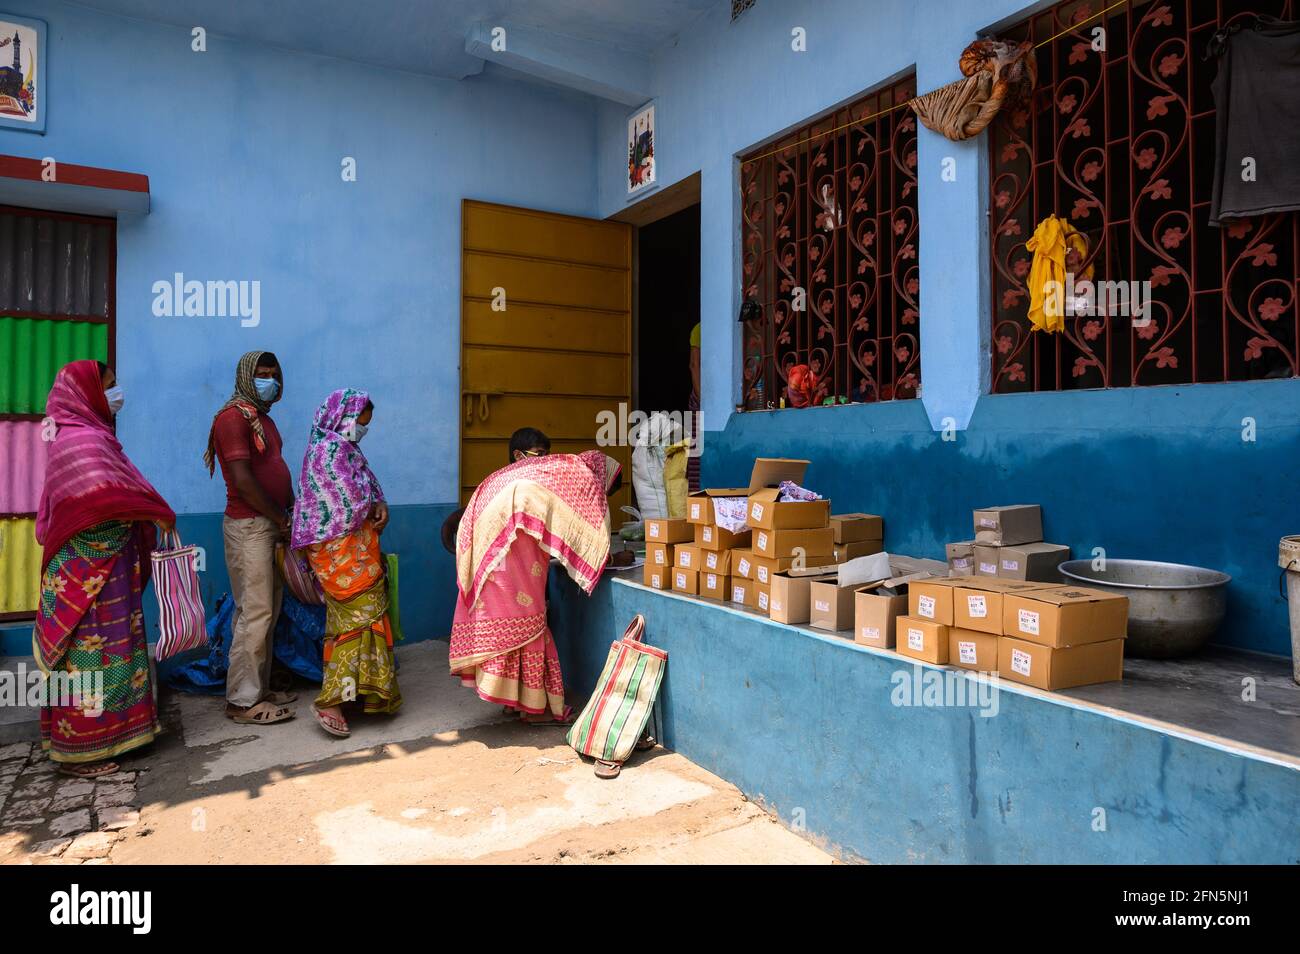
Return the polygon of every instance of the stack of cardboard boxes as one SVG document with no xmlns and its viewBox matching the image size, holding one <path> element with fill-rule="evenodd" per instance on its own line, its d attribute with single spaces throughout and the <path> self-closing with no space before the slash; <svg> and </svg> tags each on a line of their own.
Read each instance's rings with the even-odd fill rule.
<svg viewBox="0 0 1300 954">
<path fill-rule="evenodd" d="M 1020 581 L 1055 582 L 1059 580 L 1057 566 L 1070 558 L 1070 547 L 1042 541 L 1041 508 L 1037 505 L 1012 505 L 974 510 L 974 539 L 946 544 L 949 572 L 956 576 L 968 575 Z"/>
<path fill-rule="evenodd" d="M 935 664 L 950 664 L 962 668 L 999 673 L 1000 677 L 1045 689 L 1061 689 L 1122 678 L 1123 645 L 1127 630 L 1128 599 L 1088 588 L 974 576 L 919 580 L 910 583 L 907 614 L 896 619 L 896 652 Z"/>
</svg>

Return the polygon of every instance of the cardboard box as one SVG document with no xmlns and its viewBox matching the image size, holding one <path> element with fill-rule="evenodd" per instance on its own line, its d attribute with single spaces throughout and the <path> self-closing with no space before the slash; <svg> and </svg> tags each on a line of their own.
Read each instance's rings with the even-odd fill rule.
<svg viewBox="0 0 1300 954">
<path fill-rule="evenodd" d="M 994 578 L 998 577 L 999 555 L 1000 547 L 994 545 L 978 544 L 973 548 L 974 576 Z"/>
<path fill-rule="evenodd" d="M 674 568 L 672 572 L 672 582 L 671 586 L 673 591 L 694 595 L 698 594 L 699 578 L 698 571 L 678 568 Z"/>
<path fill-rule="evenodd" d="M 691 542 L 693 529 L 686 519 L 679 518 L 670 519 L 647 519 L 644 523 L 645 539 L 647 543 L 672 544 L 682 542 Z"/>
<path fill-rule="evenodd" d="M 1083 587 L 1059 586 L 1006 595 L 1003 602 L 1003 630 L 1006 635 L 1050 647 L 1065 647 L 1126 638 L 1129 599 L 1099 590 Z"/>
<path fill-rule="evenodd" d="M 749 546 L 751 538 L 751 531 L 747 530 L 740 533 L 734 533 L 712 524 L 694 526 L 694 545 L 701 550 L 712 550 L 717 551 Z"/>
<path fill-rule="evenodd" d="M 745 579 L 755 579 L 755 561 L 752 550 L 747 548 L 739 548 L 728 552 L 730 552 L 730 574 Z"/>
<path fill-rule="evenodd" d="M 974 511 L 974 528 L 977 543 L 1005 546 L 1042 541 L 1041 508 L 1037 505 L 1012 505 L 986 508 Z"/>
<path fill-rule="evenodd" d="M 854 625 L 855 601 L 856 592 L 860 584 L 841 586 L 836 579 L 813 581 L 810 586 L 811 609 L 809 622 L 811 626 L 825 630 L 836 631 L 851 629 Z"/>
<path fill-rule="evenodd" d="M 890 565 L 896 577 L 906 576 L 921 573 L 937 578 L 952 575 L 948 573 L 945 561 L 911 557 L 892 553 L 889 556 Z"/>
<path fill-rule="evenodd" d="M 908 597 L 905 593 L 890 595 L 893 591 L 874 585 L 855 590 L 854 640 L 859 644 L 890 649 L 895 648 L 896 620 L 907 613 Z"/>
<path fill-rule="evenodd" d="M 757 458 L 751 472 L 749 485 L 745 487 L 708 488 L 697 491 L 687 497 L 687 521 L 693 524 L 716 524 L 712 500 L 721 497 L 746 498 L 746 513 L 750 495 L 769 486 L 774 486 L 784 479 L 801 480 L 809 462 L 805 460 L 792 460 L 776 458 Z"/>
<path fill-rule="evenodd" d="M 747 524 L 753 528 L 774 529 L 797 529 L 827 527 L 830 515 L 830 501 L 825 499 L 806 501 L 778 501 L 779 489 L 773 487 L 760 490 L 748 497 L 748 508 Z"/>
<path fill-rule="evenodd" d="M 775 621 L 790 624 L 806 624 L 810 621 L 811 607 L 811 583 L 820 579 L 834 580 L 834 577 L 792 577 L 785 573 L 779 573 L 772 577 L 770 596 L 770 618 Z"/>
<path fill-rule="evenodd" d="M 998 551 L 998 577 L 1004 579 L 1045 582 L 1060 582 L 1060 575 L 1056 567 L 1070 559 L 1071 552 L 1068 546 L 1040 542 L 1000 547 Z"/>
<path fill-rule="evenodd" d="M 831 554 L 833 550 L 833 531 L 828 526 L 818 529 L 760 529 L 753 532 L 753 548 L 755 555 L 772 558 L 794 557 L 796 550 L 801 549 L 805 555 L 805 564 L 811 566 L 816 564 L 806 555 L 813 554 Z"/>
<path fill-rule="evenodd" d="M 646 546 L 646 564 L 666 568 L 673 567 L 675 558 L 675 544 L 665 544 L 651 543 Z"/>
<path fill-rule="evenodd" d="M 948 663 L 949 626 L 927 620 L 904 615 L 896 619 L 896 641 L 895 650 L 902 655 L 937 664 L 944 664 Z"/>
<path fill-rule="evenodd" d="M 869 541 L 883 542 L 883 518 L 877 515 L 861 513 L 849 513 L 830 516 L 830 524 L 834 533 L 834 543 L 838 545 Z"/>
<path fill-rule="evenodd" d="M 755 583 L 755 608 L 762 613 L 770 613 L 771 599 L 771 586 Z"/>
<path fill-rule="evenodd" d="M 836 543 L 833 548 L 832 557 L 835 563 L 843 563 L 851 559 L 883 552 L 883 540 L 875 540 L 857 541 L 846 543 Z"/>
<path fill-rule="evenodd" d="M 909 586 L 909 595 L 908 614 L 912 617 L 946 625 L 953 625 L 954 593 L 956 588 L 970 582 L 970 577 L 947 577 L 912 581 Z"/>
<path fill-rule="evenodd" d="M 707 491 L 702 490 L 691 494 L 687 500 L 687 521 L 692 524 L 711 524 L 715 521 L 712 505 L 712 499 Z"/>
<path fill-rule="evenodd" d="M 700 574 L 699 595 L 708 598 L 723 601 L 730 599 L 731 589 L 730 585 L 731 577 L 724 573 L 720 573 L 707 570 L 701 570 Z"/>
<path fill-rule="evenodd" d="M 975 540 L 948 543 L 946 547 L 946 556 L 949 573 L 954 576 L 961 576 L 976 575 L 974 552 Z"/>
<path fill-rule="evenodd" d="M 693 545 L 684 544 L 674 546 L 675 567 L 692 570 L 698 570 L 701 565 L 701 551 Z"/>
<path fill-rule="evenodd" d="M 975 577 L 957 589 L 954 596 L 954 611 L 953 626 L 998 635 L 1003 634 L 1004 595 L 1038 591 L 1046 584 Z"/>
<path fill-rule="evenodd" d="M 661 567 L 647 561 L 644 565 L 643 574 L 643 585 L 662 590 L 671 588 L 670 574 L 673 570 L 667 566 Z"/>
<path fill-rule="evenodd" d="M 750 580 L 733 576 L 730 579 L 730 601 L 737 604 L 752 607 L 756 606 L 755 591 L 755 584 Z"/>
<path fill-rule="evenodd" d="M 948 663 L 961 668 L 986 672 L 999 672 L 999 645 L 1002 637 L 988 633 L 953 626 L 949 631 Z"/>
<path fill-rule="evenodd" d="M 702 550 L 699 555 L 701 560 L 700 571 L 705 572 L 710 572 L 726 574 L 730 574 L 733 550 Z"/>
<path fill-rule="evenodd" d="M 999 674 L 1002 678 L 1047 690 L 1056 690 L 1122 679 L 1124 639 L 1116 639 L 1060 648 L 1054 648 L 1013 637 L 1004 636 L 999 639 Z"/>
</svg>

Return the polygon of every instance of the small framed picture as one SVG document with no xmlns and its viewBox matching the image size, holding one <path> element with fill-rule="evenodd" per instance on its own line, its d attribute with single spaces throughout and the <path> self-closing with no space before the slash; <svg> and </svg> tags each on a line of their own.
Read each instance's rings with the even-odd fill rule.
<svg viewBox="0 0 1300 954">
<path fill-rule="evenodd" d="M 0 12 L 0 127 L 42 133 L 46 126 L 45 81 L 46 40 L 47 31 L 45 22 Z"/>
<path fill-rule="evenodd" d="M 656 185 L 655 136 L 655 104 L 649 103 L 628 118 L 628 197 L 649 191 Z"/>
</svg>

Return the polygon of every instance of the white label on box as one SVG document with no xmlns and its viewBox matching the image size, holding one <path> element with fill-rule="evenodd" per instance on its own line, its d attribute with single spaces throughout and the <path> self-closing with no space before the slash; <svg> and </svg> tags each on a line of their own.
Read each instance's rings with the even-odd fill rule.
<svg viewBox="0 0 1300 954">
<path fill-rule="evenodd" d="M 717 590 L 717 574 L 711 573 L 706 576 L 706 588 L 713 590 Z"/>
<path fill-rule="evenodd" d="M 766 532 L 758 533 L 757 540 L 757 549 L 762 551 L 767 550 L 768 536 Z"/>
<path fill-rule="evenodd" d="M 710 552 L 706 557 L 706 565 L 711 569 L 717 569 L 718 556 L 718 552 Z"/>
<path fill-rule="evenodd" d="M 651 522 L 648 526 L 649 536 L 656 538 L 660 536 L 660 528 L 659 524 L 655 522 Z"/>
<path fill-rule="evenodd" d="M 769 569 L 765 566 L 759 566 L 757 569 L 757 574 L 758 582 L 766 585 L 769 581 Z"/>
<path fill-rule="evenodd" d="M 828 601 L 817 600 L 815 603 L 815 608 L 820 612 L 829 612 L 830 607 Z"/>
<path fill-rule="evenodd" d="M 934 618 L 936 614 L 935 607 L 935 600 L 933 596 L 925 595 L 920 595 L 918 602 L 918 615 L 930 618 Z"/>
<path fill-rule="evenodd" d="M 997 563 L 987 563 L 981 562 L 979 565 L 979 569 L 981 573 L 986 575 L 995 576 L 997 571 Z"/>
<path fill-rule="evenodd" d="M 745 590 L 743 586 L 733 586 L 732 602 L 736 602 L 741 603 L 745 602 Z"/>
<path fill-rule="evenodd" d="M 698 519 L 700 515 L 700 503 L 691 503 L 691 509 L 690 516 L 692 520 Z"/>
<path fill-rule="evenodd" d="M 686 584 L 686 574 L 679 572 L 676 576 L 676 586 L 679 588 L 684 589 Z"/>
<path fill-rule="evenodd" d="M 880 631 L 878 627 L 863 627 L 862 632 L 862 637 L 865 639 L 876 640 L 880 639 Z"/>
<path fill-rule="evenodd" d="M 973 558 L 955 558 L 952 563 L 952 567 L 954 571 L 967 571 L 973 569 Z"/>
<path fill-rule="evenodd" d="M 655 563 L 662 565 L 665 563 L 665 557 L 666 551 L 662 550 L 655 550 Z"/>
<path fill-rule="evenodd" d="M 1019 561 L 1004 558 L 1002 561 L 1002 568 L 1008 571 L 1015 572 L 1019 572 Z"/>
<path fill-rule="evenodd" d="M 1013 648 L 1011 656 L 1011 666 L 1014 672 L 1028 677 L 1031 673 L 1031 655 L 1023 650 Z"/>
<path fill-rule="evenodd" d="M 1018 614 L 1018 627 L 1020 632 L 1032 635 L 1040 635 L 1040 614 L 1037 612 L 1021 608 Z"/>
<path fill-rule="evenodd" d="M 783 608 L 781 601 L 773 600 L 771 604 L 771 610 L 774 612 L 781 612 Z"/>
<path fill-rule="evenodd" d="M 756 502 L 752 504 L 751 511 L 751 515 L 756 521 L 762 519 L 764 509 L 761 503 Z"/>
<path fill-rule="evenodd" d="M 758 592 L 758 608 L 762 610 L 767 610 L 769 605 L 769 597 L 767 593 L 763 592 Z"/>
<path fill-rule="evenodd" d="M 662 579 L 660 574 L 652 574 L 651 579 L 653 588 L 662 588 Z"/>
<path fill-rule="evenodd" d="M 985 516 L 980 518 L 979 525 L 980 527 L 985 528 L 996 529 L 997 525 L 997 520 L 992 517 Z"/>
<path fill-rule="evenodd" d="M 922 630 L 909 627 L 907 637 L 908 648 L 915 651 L 921 651 L 924 647 L 924 634 Z"/>
<path fill-rule="evenodd" d="M 988 609 L 985 595 L 981 594 L 979 595 L 968 595 L 968 615 L 973 618 L 986 618 L 988 614 Z"/>
<path fill-rule="evenodd" d="M 690 568 L 692 551 L 690 550 L 684 549 L 680 551 L 679 562 L 682 567 Z"/>
<path fill-rule="evenodd" d="M 738 571 L 742 577 L 747 577 L 750 569 L 750 563 L 748 559 L 742 558 L 739 562 Z"/>
<path fill-rule="evenodd" d="M 713 536 L 713 527 L 707 525 L 703 527 L 703 540 L 706 542 L 712 542 Z"/>
<path fill-rule="evenodd" d="M 962 641 L 958 641 L 960 662 L 968 664 L 973 664 L 977 663 L 976 648 L 975 642 Z"/>
</svg>

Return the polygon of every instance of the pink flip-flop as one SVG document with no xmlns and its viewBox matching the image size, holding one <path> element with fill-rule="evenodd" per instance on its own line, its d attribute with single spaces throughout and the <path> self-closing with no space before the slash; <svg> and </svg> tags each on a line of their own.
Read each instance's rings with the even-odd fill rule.
<svg viewBox="0 0 1300 954">
<path fill-rule="evenodd" d="M 341 738 L 346 738 L 350 737 L 350 729 L 347 728 L 344 722 L 340 728 L 340 723 L 334 718 L 323 713 L 313 704 L 311 710 L 321 728 L 331 735 Z"/>
</svg>

